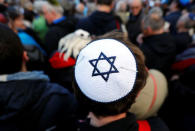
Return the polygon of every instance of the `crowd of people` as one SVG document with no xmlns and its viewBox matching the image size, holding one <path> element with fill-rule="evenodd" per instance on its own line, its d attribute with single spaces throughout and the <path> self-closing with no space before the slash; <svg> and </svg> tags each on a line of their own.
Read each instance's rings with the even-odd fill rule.
<svg viewBox="0 0 195 131">
<path fill-rule="evenodd" d="M 82 131 L 167 131 L 195 131 L 195 109 L 193 105 L 195 98 L 194 80 L 195 66 L 195 4 L 194 0 L 0 0 L 0 131 L 10 131 L 14 130 L 19 131 L 51 131 L 55 130 Z"/>
</svg>

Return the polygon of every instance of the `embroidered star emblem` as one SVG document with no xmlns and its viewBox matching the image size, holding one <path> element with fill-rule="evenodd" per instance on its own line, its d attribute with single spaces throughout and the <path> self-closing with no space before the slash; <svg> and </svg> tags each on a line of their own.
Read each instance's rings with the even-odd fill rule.
<svg viewBox="0 0 195 131">
<path fill-rule="evenodd" d="M 112 73 L 119 73 L 119 72 L 115 66 L 114 65 L 114 61 L 115 63 L 116 56 L 107 57 L 104 53 L 101 52 L 98 58 L 96 59 L 89 60 L 89 62 L 94 68 L 93 72 L 92 73 L 92 77 L 100 75 L 103 79 L 107 82 L 109 78 L 109 75 Z M 101 61 L 106 61 L 109 65 L 110 66 L 108 71 L 103 71 L 101 72 L 98 68 L 98 63 Z"/>
</svg>

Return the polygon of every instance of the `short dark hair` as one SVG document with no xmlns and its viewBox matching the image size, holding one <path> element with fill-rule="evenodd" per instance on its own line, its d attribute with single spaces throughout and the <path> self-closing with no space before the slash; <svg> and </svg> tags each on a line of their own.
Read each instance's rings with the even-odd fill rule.
<svg viewBox="0 0 195 131">
<path fill-rule="evenodd" d="M 16 33 L 14 33 L 11 29 L 4 25 L 0 24 L 0 74 L 9 74 L 14 73 L 20 71 L 22 66 L 23 52 L 24 50 L 20 40 Z"/>
<path fill-rule="evenodd" d="M 17 10 L 13 8 L 10 8 L 10 10 L 9 8 L 7 12 L 9 19 L 14 21 L 15 20 L 21 16 L 21 13 Z"/>
<path fill-rule="evenodd" d="M 110 38 L 118 40 L 127 45 L 133 53 L 136 59 L 137 65 L 137 70 L 138 70 L 135 84 L 132 91 L 126 96 L 114 102 L 106 103 L 102 103 L 94 101 L 85 96 L 81 91 L 78 86 L 75 79 L 74 80 L 73 85 L 75 92 L 75 94 L 78 100 L 79 104 L 86 106 L 89 110 L 90 111 L 94 113 L 97 117 L 104 116 L 110 116 L 120 114 L 126 112 L 128 112 L 128 110 L 135 101 L 135 99 L 138 93 L 144 86 L 145 85 L 148 73 L 147 74 L 146 68 L 144 62 L 144 56 L 140 49 L 130 42 L 127 37 L 125 37 L 123 33 L 115 32 L 110 32 L 112 33 L 108 33 L 103 36 L 99 37 L 98 39 Z"/>
<path fill-rule="evenodd" d="M 114 0 L 97 0 L 97 4 L 102 5 L 111 5 Z"/>
</svg>

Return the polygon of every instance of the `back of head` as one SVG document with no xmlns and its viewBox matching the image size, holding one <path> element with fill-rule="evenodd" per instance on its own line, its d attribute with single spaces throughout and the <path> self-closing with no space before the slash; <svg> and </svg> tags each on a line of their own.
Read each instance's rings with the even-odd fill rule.
<svg viewBox="0 0 195 131">
<path fill-rule="evenodd" d="M 113 2 L 115 0 L 97 0 L 97 4 L 100 5 L 106 5 L 110 6 Z"/>
<path fill-rule="evenodd" d="M 55 3 L 55 0 L 54 1 L 54 2 L 51 0 L 49 2 L 45 2 L 43 5 L 43 6 L 46 10 L 46 11 L 50 12 L 54 12 L 59 14 L 62 15 L 63 15 L 63 11 L 64 11 L 62 7 L 57 1 Z"/>
<path fill-rule="evenodd" d="M 25 3 L 24 4 L 24 9 L 26 9 L 32 11 L 33 9 L 33 3 L 29 1 Z"/>
<path fill-rule="evenodd" d="M 18 36 L 10 29 L 4 25 L 0 24 L 0 74 L 9 74 L 14 73 L 20 71 L 22 67 L 23 51 L 23 47 Z"/>
<path fill-rule="evenodd" d="M 165 24 L 164 20 L 161 15 L 158 14 L 160 13 L 151 13 L 147 15 L 146 15 L 143 20 L 143 29 L 147 29 L 149 26 L 153 31 L 157 31 L 163 28 L 164 26 L 164 22 Z"/>
<path fill-rule="evenodd" d="M 183 0 L 173 0 L 172 2 L 176 4 L 176 8 L 180 10 L 182 10 L 184 7 L 181 2 Z"/>
<path fill-rule="evenodd" d="M 186 29 L 190 29 L 194 27 L 195 27 L 195 21 L 191 19 L 190 18 L 190 14 L 186 13 L 187 14 L 183 14 L 179 19 L 177 22 L 177 27 L 180 28 L 181 28 L 181 27 Z"/>
<path fill-rule="evenodd" d="M 44 7 L 42 6 L 49 3 L 46 1 L 35 1 L 33 4 L 34 11 L 39 14 L 43 14 L 42 8 Z"/>
<path fill-rule="evenodd" d="M 14 21 L 15 20 L 21 16 L 21 13 L 18 9 L 11 7 L 9 8 L 8 8 L 7 12 L 9 19 L 10 20 Z"/>
<path fill-rule="evenodd" d="M 143 53 L 135 46 L 129 42 L 127 38 L 122 33 L 116 32 L 114 33 L 112 32 L 101 37 L 91 42 L 84 48 L 83 48 L 78 56 L 75 68 L 75 79 L 74 81 L 75 93 L 80 103 L 88 106 L 89 111 L 93 112 L 97 117 L 104 116 L 112 116 L 127 112 L 128 110 L 134 102 L 136 97 L 138 93 L 142 88 L 145 84 L 147 75 L 145 68 L 144 59 Z"/>
<path fill-rule="evenodd" d="M 163 17 L 163 12 L 161 8 L 159 7 L 154 7 L 149 10 L 149 14 L 156 14 L 162 17 Z"/>
<path fill-rule="evenodd" d="M 123 0 L 121 0 L 117 2 L 116 5 L 115 11 L 124 12 L 128 11 L 127 10 L 127 2 Z"/>
</svg>

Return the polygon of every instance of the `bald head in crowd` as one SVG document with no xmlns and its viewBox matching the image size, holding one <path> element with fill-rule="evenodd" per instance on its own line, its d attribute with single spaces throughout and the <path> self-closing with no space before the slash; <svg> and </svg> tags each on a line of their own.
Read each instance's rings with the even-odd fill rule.
<svg viewBox="0 0 195 131">
<path fill-rule="evenodd" d="M 130 7 L 130 9 L 133 15 L 136 16 L 139 14 L 142 8 L 142 1 L 140 0 L 128 0 L 128 3 Z"/>
</svg>

